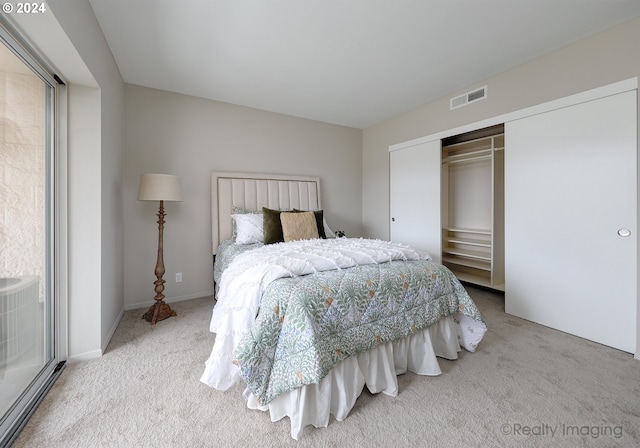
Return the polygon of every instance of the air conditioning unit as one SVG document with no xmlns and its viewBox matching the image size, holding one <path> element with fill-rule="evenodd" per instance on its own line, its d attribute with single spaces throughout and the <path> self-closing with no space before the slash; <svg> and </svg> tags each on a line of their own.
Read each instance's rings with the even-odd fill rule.
<svg viewBox="0 0 640 448">
<path fill-rule="evenodd" d="M 475 102 L 485 99 L 487 96 L 487 85 L 480 88 L 452 98 L 450 100 L 450 110 L 452 110 L 469 104 Z"/>
</svg>

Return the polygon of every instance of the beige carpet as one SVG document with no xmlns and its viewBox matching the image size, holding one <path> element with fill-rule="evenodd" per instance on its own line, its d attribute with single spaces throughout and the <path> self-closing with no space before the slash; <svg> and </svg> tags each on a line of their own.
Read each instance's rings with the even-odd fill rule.
<svg viewBox="0 0 640 448">
<path fill-rule="evenodd" d="M 246 409 L 239 385 L 224 393 L 213 390 L 198 381 L 211 349 L 214 337 L 207 329 L 213 300 L 209 297 L 171 304 L 178 316 L 151 326 L 141 318 L 142 310 L 126 312 L 103 358 L 69 365 L 16 441 L 14 447 L 209 447 L 262 446 L 337 447 L 360 446 L 370 447 L 555 446 L 640 446 L 640 363 L 630 355 L 504 314 L 504 298 L 479 289 L 467 288 L 487 320 L 489 330 L 476 353 L 462 352 L 458 361 L 441 361 L 443 373 L 440 377 L 423 377 L 412 374 L 399 376 L 400 392 L 396 398 L 363 392 L 348 418 L 342 422 L 333 420 L 327 428 L 307 428 L 299 442 L 290 439 L 288 418 L 272 424 L 267 413 Z"/>
</svg>

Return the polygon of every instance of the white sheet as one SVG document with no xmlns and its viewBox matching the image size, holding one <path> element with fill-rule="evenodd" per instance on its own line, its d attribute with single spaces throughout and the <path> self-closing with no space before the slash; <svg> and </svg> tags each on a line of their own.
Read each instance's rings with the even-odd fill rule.
<svg viewBox="0 0 640 448">
<path fill-rule="evenodd" d="M 203 383 L 220 390 L 226 390 L 240 379 L 238 367 L 233 364 L 233 353 L 245 331 L 249 329 L 256 316 L 262 294 L 271 281 L 284 277 L 288 277 L 335 269 L 341 269 L 359 265 L 380 263 L 396 260 L 430 259 L 426 252 L 419 252 L 405 245 L 380 240 L 340 238 L 335 239 L 297 241 L 268 245 L 238 255 L 229 265 L 222 274 L 217 297 L 210 324 L 210 329 L 216 336 L 211 355 L 205 364 L 205 370 L 201 378 Z"/>
</svg>

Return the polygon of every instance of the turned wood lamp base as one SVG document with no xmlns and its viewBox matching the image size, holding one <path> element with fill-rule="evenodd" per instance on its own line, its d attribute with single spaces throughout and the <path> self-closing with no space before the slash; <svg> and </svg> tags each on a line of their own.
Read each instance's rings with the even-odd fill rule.
<svg viewBox="0 0 640 448">
<path fill-rule="evenodd" d="M 152 325 L 159 321 L 164 320 L 168 318 L 177 316 L 176 312 L 170 308 L 170 306 L 163 301 L 160 301 L 151 306 L 148 311 L 144 314 L 142 318 L 146 320 L 152 324 Z"/>
</svg>

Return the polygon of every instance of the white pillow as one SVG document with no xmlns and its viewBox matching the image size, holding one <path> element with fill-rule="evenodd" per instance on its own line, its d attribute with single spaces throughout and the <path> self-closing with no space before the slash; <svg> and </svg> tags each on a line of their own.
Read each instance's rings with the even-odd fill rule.
<svg viewBox="0 0 640 448">
<path fill-rule="evenodd" d="M 232 214 L 235 223 L 237 231 L 235 240 L 236 244 L 248 244 L 261 243 L 264 241 L 263 220 L 263 215 L 261 214 L 247 213 L 249 214 Z"/>
<path fill-rule="evenodd" d="M 326 220 L 323 215 L 323 224 L 326 238 L 335 238 L 335 234 L 334 233 L 328 226 Z"/>
</svg>

